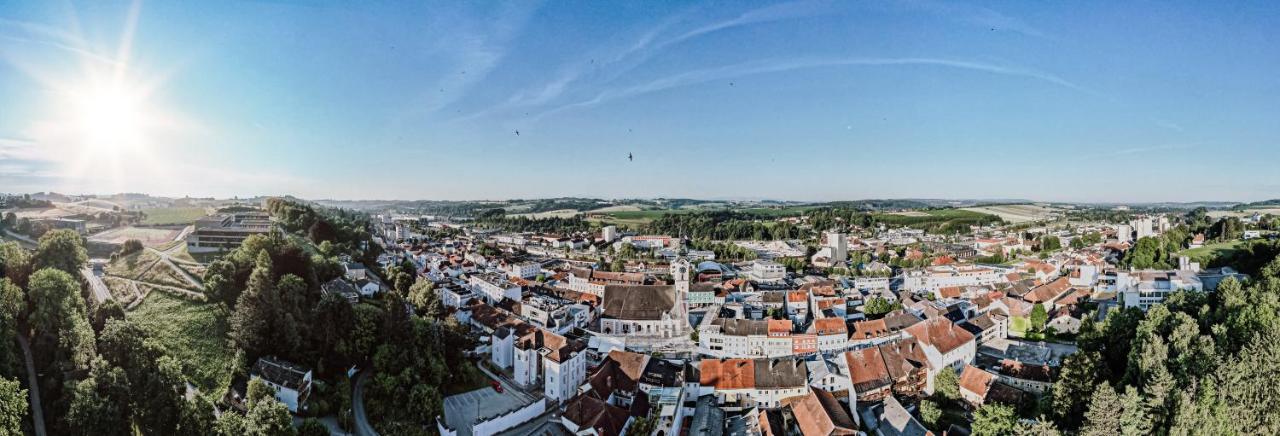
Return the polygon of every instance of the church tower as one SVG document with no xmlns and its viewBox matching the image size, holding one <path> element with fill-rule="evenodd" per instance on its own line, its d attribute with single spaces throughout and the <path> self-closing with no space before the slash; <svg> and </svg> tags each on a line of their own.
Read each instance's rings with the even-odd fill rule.
<svg viewBox="0 0 1280 436">
<path fill-rule="evenodd" d="M 674 282 L 675 292 L 675 305 L 671 314 L 674 319 L 677 332 L 675 333 L 680 335 L 689 330 L 688 309 L 688 302 L 690 287 L 691 275 L 693 268 L 689 261 L 684 258 L 678 258 L 671 263 L 670 272 Z"/>
</svg>

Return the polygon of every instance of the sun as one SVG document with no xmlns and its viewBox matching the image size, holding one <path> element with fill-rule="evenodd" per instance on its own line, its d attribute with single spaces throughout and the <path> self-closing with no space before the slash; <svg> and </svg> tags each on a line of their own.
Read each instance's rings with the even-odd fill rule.
<svg viewBox="0 0 1280 436">
<path fill-rule="evenodd" d="M 118 82 L 94 83 L 72 94 L 72 101 L 77 115 L 78 129 L 83 139 L 84 148 L 96 151 L 114 152 L 140 148 L 145 138 L 146 117 L 144 93 Z"/>
</svg>

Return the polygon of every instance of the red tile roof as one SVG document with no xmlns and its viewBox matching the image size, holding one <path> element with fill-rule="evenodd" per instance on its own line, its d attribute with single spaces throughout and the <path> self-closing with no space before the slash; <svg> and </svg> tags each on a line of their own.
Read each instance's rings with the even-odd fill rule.
<svg viewBox="0 0 1280 436">
<path fill-rule="evenodd" d="M 753 388 L 756 384 L 754 379 L 755 369 L 755 361 L 751 359 L 728 359 L 724 360 L 710 359 L 701 360 L 700 376 L 700 384 L 704 386 L 712 386 L 717 390 L 728 390 Z"/>
<path fill-rule="evenodd" d="M 927 320 L 907 327 L 906 331 L 922 343 L 934 346 L 940 353 L 945 354 L 975 340 L 971 333 L 956 325 L 947 319 L 939 317 Z"/>
<path fill-rule="evenodd" d="M 970 365 L 966 365 L 959 379 L 959 385 L 960 389 L 972 392 L 980 398 L 986 398 L 989 389 L 995 377 L 991 373 Z"/>
</svg>

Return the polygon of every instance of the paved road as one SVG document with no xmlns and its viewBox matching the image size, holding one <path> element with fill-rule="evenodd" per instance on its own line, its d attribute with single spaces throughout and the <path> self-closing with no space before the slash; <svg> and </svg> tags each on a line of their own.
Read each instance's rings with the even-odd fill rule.
<svg viewBox="0 0 1280 436">
<path fill-rule="evenodd" d="M 83 267 L 80 271 L 82 275 L 89 284 L 93 294 L 98 304 L 104 303 L 112 298 L 109 288 L 107 286 L 97 274 L 89 267 Z"/>
<path fill-rule="evenodd" d="M 372 371 L 366 370 L 358 373 L 353 385 L 352 401 L 353 409 L 354 433 L 358 436 L 378 436 L 376 430 L 369 424 L 364 406 L 363 393 L 363 386 Z"/>
<path fill-rule="evenodd" d="M 12 232 L 8 230 L 4 230 L 4 234 L 22 244 L 28 245 L 24 248 L 34 248 L 39 244 L 34 240 L 24 235 Z"/>
<path fill-rule="evenodd" d="M 40 396 L 38 379 L 28 341 L 23 334 L 19 334 L 17 338 L 24 355 L 26 370 L 28 376 L 30 408 L 31 410 L 34 429 L 36 436 L 46 436 L 46 433 Z"/>
</svg>

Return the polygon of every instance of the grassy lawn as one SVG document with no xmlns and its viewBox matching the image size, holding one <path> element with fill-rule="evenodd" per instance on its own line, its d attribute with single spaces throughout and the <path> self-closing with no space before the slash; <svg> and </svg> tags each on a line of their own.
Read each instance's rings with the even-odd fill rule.
<svg viewBox="0 0 1280 436">
<path fill-rule="evenodd" d="M 1244 248 L 1250 243 L 1248 241 L 1240 240 L 1208 244 L 1198 248 L 1183 250 L 1177 254 L 1187 256 L 1194 262 L 1198 262 L 1202 265 L 1208 265 L 1213 259 L 1230 256 L 1235 252 Z"/>
<path fill-rule="evenodd" d="M 230 370 L 233 352 L 228 345 L 227 334 L 229 328 L 226 316 L 216 304 L 189 300 L 158 290 L 150 293 L 140 305 L 128 314 L 129 319 L 146 329 L 163 347 L 183 364 L 183 370 L 188 379 L 202 391 L 220 397 L 230 380 Z"/>
<path fill-rule="evenodd" d="M 144 282 L 171 286 L 185 289 L 189 289 L 193 288 L 192 284 L 184 278 L 176 271 L 165 262 L 160 262 L 136 280 Z"/>
<path fill-rule="evenodd" d="M 159 257 L 148 251 L 144 250 L 113 261 L 105 266 L 105 272 L 112 275 L 134 279 L 137 279 L 144 269 L 160 259 Z"/>
<path fill-rule="evenodd" d="M 146 225 L 167 225 L 190 224 L 195 220 L 208 214 L 205 208 L 183 208 L 176 207 L 172 208 L 164 208 L 142 209 L 146 217 L 141 224 Z"/>
<path fill-rule="evenodd" d="M 1009 327 L 1009 332 L 1011 336 L 1024 336 L 1026 331 L 1030 328 L 1030 320 L 1026 317 L 1012 317 Z"/>
<path fill-rule="evenodd" d="M 122 305 L 129 305 L 137 296 L 128 282 L 122 279 L 110 277 L 102 279 L 107 286 L 113 298 Z"/>
</svg>

